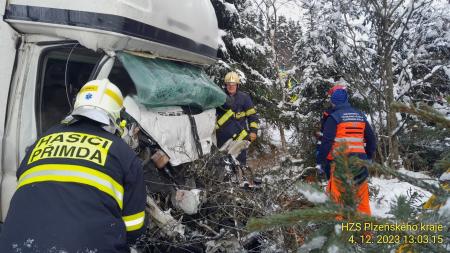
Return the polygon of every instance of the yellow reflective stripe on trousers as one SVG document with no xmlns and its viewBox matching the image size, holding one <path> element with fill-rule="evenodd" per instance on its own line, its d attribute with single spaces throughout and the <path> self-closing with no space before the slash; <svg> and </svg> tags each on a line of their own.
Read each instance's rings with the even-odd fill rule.
<svg viewBox="0 0 450 253">
<path fill-rule="evenodd" d="M 43 165 L 40 165 L 33 167 L 22 174 L 19 179 L 17 189 L 25 185 L 33 183 L 50 181 L 78 183 L 92 186 L 114 198 L 122 210 L 123 204 L 123 198 L 124 190 L 122 185 L 121 185 L 108 175 L 99 171 L 83 166 L 63 164 L 47 164 Z"/>
<path fill-rule="evenodd" d="M 227 121 L 230 120 L 228 119 L 234 115 L 234 113 L 230 108 L 226 113 L 221 116 L 217 122 L 218 125 L 221 126 Z"/>
<path fill-rule="evenodd" d="M 144 211 L 143 211 L 136 214 L 128 216 L 123 216 L 122 218 L 126 226 L 126 231 L 132 231 L 140 229 L 144 224 L 145 215 Z"/>
<path fill-rule="evenodd" d="M 254 122 L 251 122 L 250 125 L 251 128 L 255 128 L 258 129 L 259 127 L 258 123 Z"/>
<path fill-rule="evenodd" d="M 248 109 L 246 112 L 247 117 L 248 116 L 254 114 L 256 114 L 256 110 L 254 108 L 250 108 L 252 109 Z"/>
<path fill-rule="evenodd" d="M 245 139 L 245 138 L 248 134 L 249 133 L 245 130 L 242 130 L 239 135 L 236 139 L 237 140 L 241 140 Z"/>
</svg>

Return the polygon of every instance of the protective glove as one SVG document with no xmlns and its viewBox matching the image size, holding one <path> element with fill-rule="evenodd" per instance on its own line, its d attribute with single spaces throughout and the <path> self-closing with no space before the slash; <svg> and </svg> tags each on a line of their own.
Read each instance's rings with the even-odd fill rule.
<svg viewBox="0 0 450 253">
<path fill-rule="evenodd" d="M 249 138 L 250 136 L 250 141 L 252 142 L 256 140 L 257 136 L 257 134 L 253 132 L 251 132 Z"/>
<path fill-rule="evenodd" d="M 317 140 L 320 140 L 322 136 L 322 133 L 320 131 L 316 131 L 315 130 L 314 135 Z"/>
<path fill-rule="evenodd" d="M 317 164 L 315 168 L 316 168 L 316 169 L 320 175 L 325 174 L 325 171 L 323 170 L 321 165 L 319 164 Z"/>
<path fill-rule="evenodd" d="M 322 165 L 318 164 L 317 164 L 315 168 L 316 168 L 317 174 L 317 178 L 318 182 L 322 183 L 322 182 L 327 180 L 327 177 L 325 172 L 322 167 Z"/>
</svg>

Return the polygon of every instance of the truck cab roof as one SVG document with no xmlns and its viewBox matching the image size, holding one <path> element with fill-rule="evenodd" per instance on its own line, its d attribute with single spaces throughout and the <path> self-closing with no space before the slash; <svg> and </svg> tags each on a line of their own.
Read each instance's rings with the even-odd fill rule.
<svg viewBox="0 0 450 253">
<path fill-rule="evenodd" d="M 217 21 L 214 10 L 209 0 L 105 0 L 93 1 L 87 0 L 69 1 L 49 0 L 45 1 L 31 0 L 2 0 L 0 9 L 6 21 L 17 31 L 23 34 L 38 34 L 67 39 L 75 40 L 89 49 L 111 51 L 126 50 L 147 52 L 159 57 L 205 65 L 213 63 L 216 59 L 216 53 L 218 46 L 218 30 Z"/>
</svg>

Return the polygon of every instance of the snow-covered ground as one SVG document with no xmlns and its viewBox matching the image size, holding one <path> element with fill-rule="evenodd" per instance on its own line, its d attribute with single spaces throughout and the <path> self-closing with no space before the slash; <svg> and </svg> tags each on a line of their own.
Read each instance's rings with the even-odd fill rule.
<svg viewBox="0 0 450 253">
<path fill-rule="evenodd" d="M 423 189 L 410 184 L 411 183 L 403 182 L 396 178 L 390 179 L 379 177 L 371 177 L 369 184 L 372 187 L 379 190 L 378 194 L 373 199 L 372 197 L 370 203 L 371 207 L 373 216 L 382 217 L 390 217 L 393 215 L 389 214 L 391 204 L 393 203 L 398 196 L 403 195 L 407 196 L 409 194 L 416 192 L 419 194 L 419 201 L 422 203 L 428 200 L 431 195 L 431 193 Z M 424 180 L 429 183 L 438 183 L 434 180 L 428 176 L 422 173 L 409 171 L 402 169 L 398 171 L 411 177 L 416 178 L 419 180 Z"/>
<path fill-rule="evenodd" d="M 422 204 L 430 198 L 432 194 L 429 192 L 419 187 L 413 185 L 407 182 L 401 181 L 397 178 L 393 178 L 377 177 L 371 176 L 369 182 L 372 197 L 370 199 L 370 204 L 373 216 L 384 218 L 393 217 L 390 213 L 391 206 L 400 195 L 409 196 L 415 192 L 417 193 L 417 205 Z M 279 165 L 270 170 L 276 174 L 268 173 L 263 177 L 263 181 L 270 185 L 275 185 L 284 180 L 290 179 L 292 175 L 298 175 L 304 172 L 303 166 L 294 166 L 283 169 L 283 173 L 279 173 L 281 169 Z M 323 203 L 322 199 L 325 195 L 322 196 L 320 192 L 313 191 L 312 189 L 304 188 L 305 184 L 297 184 L 287 191 L 293 194 L 300 192 L 310 201 L 316 203 Z M 400 169 L 399 172 L 413 178 L 424 181 L 430 184 L 438 185 L 438 180 L 423 173 L 410 171 L 404 169 Z M 325 184 L 324 186 L 323 192 L 325 192 Z M 450 200 L 448 204 L 450 206 Z"/>
<path fill-rule="evenodd" d="M 272 125 L 267 124 L 266 127 L 267 127 L 268 135 L 270 138 L 271 143 L 278 146 L 281 146 L 281 140 L 280 133 L 278 128 Z M 288 144 L 290 144 L 290 142 L 293 138 L 293 136 L 295 133 L 296 132 L 292 129 L 285 129 L 285 138 Z"/>
</svg>

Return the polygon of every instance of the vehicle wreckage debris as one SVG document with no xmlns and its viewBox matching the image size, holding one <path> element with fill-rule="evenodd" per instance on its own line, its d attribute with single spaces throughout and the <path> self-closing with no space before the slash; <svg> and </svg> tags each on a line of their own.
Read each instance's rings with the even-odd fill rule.
<svg viewBox="0 0 450 253">
<path fill-rule="evenodd" d="M 267 183 L 262 183 L 262 187 L 256 191 L 240 188 L 239 183 L 230 181 L 233 174 L 224 169 L 223 160 L 224 156 L 221 152 L 216 152 L 188 166 L 180 166 L 170 169 L 173 177 L 168 177 L 163 171 L 151 166 L 146 167 L 146 178 L 148 193 L 147 201 L 149 218 L 147 233 L 138 244 L 142 252 L 206 252 L 210 253 L 223 252 L 261 252 L 271 247 L 278 250 L 279 240 L 286 240 L 297 241 L 295 234 L 286 230 L 256 233 L 248 231 L 245 226 L 250 217 L 258 217 L 282 210 L 289 210 L 312 205 L 299 194 L 294 194 L 287 189 L 282 190 Z M 268 170 L 261 181 L 275 180 L 286 185 L 294 185 L 293 178 L 284 178 L 277 175 L 277 170 Z M 301 172 L 302 176 L 308 172 Z M 299 176 L 294 178 L 299 181 Z M 278 252 L 284 252 L 280 248 Z"/>
</svg>

